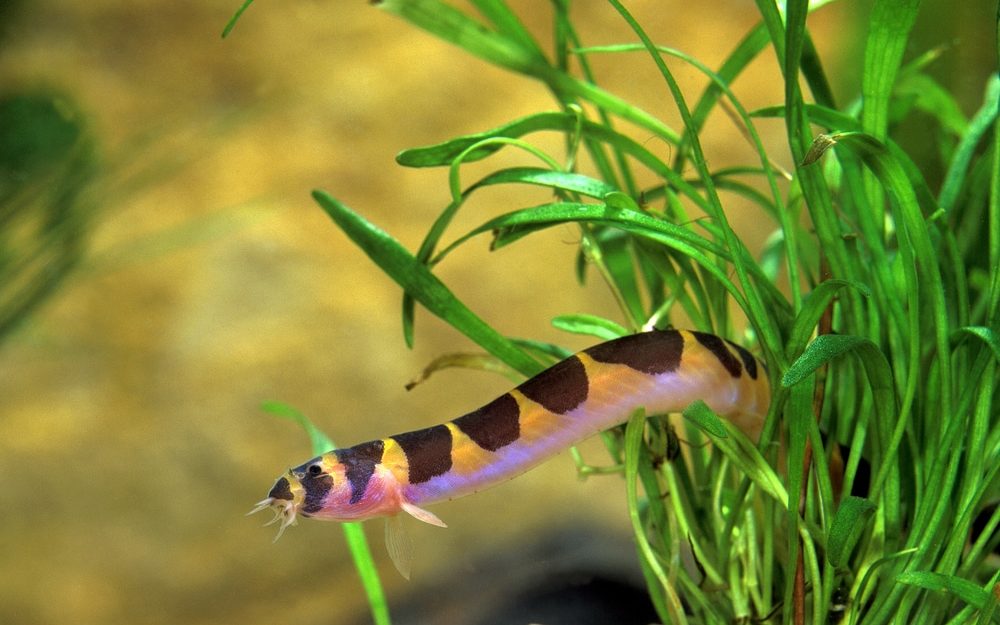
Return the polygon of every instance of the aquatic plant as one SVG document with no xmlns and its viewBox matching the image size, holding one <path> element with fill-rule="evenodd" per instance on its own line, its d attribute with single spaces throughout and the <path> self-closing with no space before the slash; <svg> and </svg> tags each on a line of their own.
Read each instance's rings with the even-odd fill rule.
<svg viewBox="0 0 1000 625">
<path fill-rule="evenodd" d="M 557 356 L 540 344 L 513 340 L 488 325 L 433 273 L 452 251 L 475 237 L 492 236 L 492 246 L 529 245 L 534 231 L 570 224 L 579 231 L 578 281 L 600 278 L 620 304 L 620 320 L 568 314 L 553 320 L 560 328 L 601 338 L 669 322 L 680 311 L 695 327 L 742 339 L 767 361 L 774 400 L 757 446 L 695 404 L 686 413 L 687 460 L 663 461 L 671 434 L 665 421 L 634 419 L 621 431 L 604 435 L 614 463 L 626 476 L 630 515 L 651 599 L 664 623 L 989 623 L 997 618 L 1000 572 L 989 557 L 1000 541 L 1000 508 L 992 505 L 1000 459 L 1000 405 L 994 398 L 1000 354 L 1000 78 L 992 72 L 977 112 L 966 118 L 954 96 L 929 70 L 948 50 L 933 50 L 914 56 L 906 51 L 921 4 L 912 0 L 875 0 L 863 36 L 864 56 L 852 99 L 837 101 L 806 20 L 824 2 L 758 0 L 759 21 L 714 70 L 679 50 L 665 47 L 616 0 L 607 2 L 635 34 L 631 42 L 593 47 L 579 40 L 568 1 L 552 1 L 552 49 L 547 52 L 514 11 L 499 0 L 471 0 L 478 16 L 438 0 L 385 0 L 379 7 L 489 63 L 546 85 L 556 107 L 475 134 L 401 152 L 396 160 L 405 167 L 447 167 L 452 197 L 415 253 L 325 191 L 313 192 L 318 205 L 403 291 L 403 337 L 412 343 L 417 304 L 453 325 L 492 357 L 527 376 Z M 623 72 L 634 63 L 653 63 L 682 121 L 678 129 L 602 87 L 590 63 L 597 55 L 613 56 Z M 554 200 L 532 207 L 511 206 L 445 243 L 454 216 L 478 190 L 492 186 L 528 184 L 550 189 Z M 720 110 L 732 117 L 756 157 L 743 166 L 713 169 L 700 139 L 707 117 Z M 733 84 L 760 55 L 774 55 L 784 87 L 783 99 L 768 108 L 747 110 Z M 764 249 L 751 251 L 731 226 L 721 190 L 741 195 L 774 227 Z M 530 164 L 464 180 L 465 164 L 488 159 L 501 150 L 521 150 Z M 361 569 L 378 623 L 389 620 L 367 548 L 359 546 Z M 788 152 L 766 149 L 757 126 L 766 118 L 783 120 Z M 907 147 L 914 126 L 903 123 L 917 115 L 938 150 L 928 155 Z M 674 75 L 678 65 L 704 74 L 708 86 L 699 94 L 684 93 Z M 562 133 L 565 150 L 552 155 L 531 141 L 541 130 Z"/>
</svg>

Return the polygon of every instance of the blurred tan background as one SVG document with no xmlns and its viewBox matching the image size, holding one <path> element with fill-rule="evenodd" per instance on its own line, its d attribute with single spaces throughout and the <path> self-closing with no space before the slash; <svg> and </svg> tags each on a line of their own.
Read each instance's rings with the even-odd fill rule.
<svg viewBox="0 0 1000 625">
<path fill-rule="evenodd" d="M 438 354 L 474 348 L 465 338 L 421 310 L 413 352 L 402 345 L 399 316 L 400 290 L 336 229 L 308 196 L 313 187 L 328 190 L 414 249 L 448 197 L 444 170 L 403 170 L 392 161 L 396 151 L 491 127 L 554 105 L 540 86 L 483 64 L 362 2 L 256 2 L 225 42 L 218 37 L 237 1 L 40 2 L 12 3 L 4 16 L 0 80 L 4 90 L 45 86 L 72 96 L 89 118 L 105 167 L 93 198 L 99 212 L 86 261 L 69 283 L 0 349 L 0 622 L 21 625 L 49 623 L 365 623 L 364 602 L 336 525 L 303 521 L 274 545 L 261 517 L 243 517 L 285 467 L 309 458 L 308 442 L 295 426 L 262 413 L 260 402 L 277 399 L 298 407 L 343 445 L 437 423 L 473 409 L 508 388 L 506 381 L 480 372 L 446 371 L 408 393 L 402 387 Z M 412 527 L 416 548 L 413 583 L 400 581 L 384 554 L 381 522 L 367 528 L 394 606 L 451 574 L 473 579 L 492 553 L 513 553 L 531 537 L 562 528 L 596 527 L 609 536 L 628 535 L 622 481 L 615 476 L 579 482 L 567 454 L 492 491 L 434 508 L 451 528 Z M 568 228 L 552 230 L 490 255 L 484 238 L 446 260 L 438 273 L 470 307 L 504 333 L 582 347 L 591 341 L 557 332 L 547 323 L 553 315 L 583 311 L 621 319 L 599 280 L 580 289 L 571 275 L 577 234 Z M 636 2 L 632 8 L 655 38 L 716 66 L 756 20 L 751 2 Z M 676 125 L 677 115 L 648 60 L 629 63 L 627 74 L 610 61 L 595 61 L 603 85 Z M 812 21 L 819 48 L 845 85 L 856 77 L 851 6 L 821 10 Z M 576 8 L 583 37 L 590 45 L 634 40 L 603 3 L 580 2 Z M 548 200 L 544 192 L 484 193 L 457 222 L 454 236 L 492 214 Z M 750 109 L 781 99 L 773 57 L 767 51 L 736 87 Z M 704 140 L 714 167 L 743 160 L 750 154 L 724 116 L 715 115 Z M 758 244 L 771 229 L 729 196 L 736 229 Z M 543 2 L 517 2 L 532 31 L 547 41 L 550 12 Z M 692 100 L 705 83 L 696 73 L 674 64 Z M 487 163 L 488 168 L 533 163 L 520 153 L 504 152 Z M 769 144 L 781 155 L 782 123 L 761 122 Z M 581 448 L 592 463 L 607 461 L 598 441 Z M 538 141 L 559 155 L 558 137 L 538 137 Z"/>
</svg>

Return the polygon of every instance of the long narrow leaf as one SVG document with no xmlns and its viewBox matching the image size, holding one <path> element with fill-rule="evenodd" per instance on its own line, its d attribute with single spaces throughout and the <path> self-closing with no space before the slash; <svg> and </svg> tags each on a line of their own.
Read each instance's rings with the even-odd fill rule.
<svg viewBox="0 0 1000 625">
<path fill-rule="evenodd" d="M 486 350 L 526 376 L 531 376 L 540 372 L 544 367 L 494 330 L 453 295 L 451 291 L 422 263 L 406 250 L 392 237 L 338 201 L 322 191 L 313 191 L 313 197 L 341 229 L 388 275 L 431 312 L 440 317 L 467 336 Z"/>
</svg>

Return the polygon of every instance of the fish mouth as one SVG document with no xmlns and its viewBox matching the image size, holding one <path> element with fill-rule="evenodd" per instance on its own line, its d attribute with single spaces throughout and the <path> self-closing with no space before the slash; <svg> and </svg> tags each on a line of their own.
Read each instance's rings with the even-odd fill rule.
<svg viewBox="0 0 1000 625">
<path fill-rule="evenodd" d="M 280 538 L 286 528 L 296 523 L 298 506 L 293 495 L 289 481 L 286 477 L 282 477 L 274 485 L 266 498 L 257 503 L 247 516 L 251 515 L 266 509 L 271 509 L 274 513 L 274 518 L 264 525 L 268 526 L 280 521 L 277 533 L 274 539 L 274 543 Z"/>
<path fill-rule="evenodd" d="M 247 513 L 247 516 L 251 515 L 266 509 L 271 509 L 274 513 L 274 518 L 265 523 L 265 527 L 280 521 L 277 533 L 274 539 L 274 543 L 279 539 L 287 527 L 295 524 L 297 519 L 297 513 L 295 504 L 291 501 L 283 499 L 277 499 L 273 497 L 269 497 L 257 503 L 253 509 Z"/>
</svg>

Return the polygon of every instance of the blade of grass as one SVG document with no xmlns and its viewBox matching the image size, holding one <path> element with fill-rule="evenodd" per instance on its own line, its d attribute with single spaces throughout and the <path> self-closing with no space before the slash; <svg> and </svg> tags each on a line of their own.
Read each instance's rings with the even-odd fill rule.
<svg viewBox="0 0 1000 625">
<path fill-rule="evenodd" d="M 244 1 L 227 23 L 222 31 L 221 38 L 225 39 L 235 27 L 237 22 L 245 11 L 252 4 L 254 0 L 244 0 Z"/>
<path fill-rule="evenodd" d="M 874 0 L 869 21 L 870 27 L 865 49 L 864 70 L 862 74 L 862 97 L 864 104 L 861 117 L 864 130 L 878 139 L 883 139 L 887 134 L 891 98 L 910 32 L 918 14 L 921 0 Z"/>
<path fill-rule="evenodd" d="M 882 351 L 872 342 L 862 337 L 843 335 L 820 335 L 813 341 L 781 377 L 781 385 L 787 388 L 796 385 L 821 367 L 848 353 L 855 353 L 860 359 L 867 374 L 874 398 L 880 440 L 878 444 L 880 455 L 892 459 L 905 431 L 905 420 L 897 416 L 892 374 L 888 361 Z M 883 482 L 892 475 L 894 464 L 885 461 L 881 466 L 870 492 L 873 499 L 877 498 Z"/>
<path fill-rule="evenodd" d="M 495 31 L 448 4 L 435 0 L 381 0 L 378 7 L 401 18 L 443 40 L 453 44 L 489 62 L 520 73 L 533 74 L 538 71 L 538 67 L 547 65 L 537 46 L 526 42 L 524 31 L 514 26 L 510 20 L 501 15 L 502 9 L 493 11 L 487 10 L 488 16 L 501 22 L 503 31 Z"/>
<path fill-rule="evenodd" d="M 596 337 L 606 341 L 621 337 L 629 334 L 628 330 L 622 326 L 610 320 L 592 314 L 573 314 L 571 315 L 561 315 L 552 319 L 552 325 L 559 329 L 578 334 L 584 334 Z"/>
<path fill-rule="evenodd" d="M 752 443 L 729 421 L 721 418 L 702 401 L 698 399 L 683 411 L 684 416 L 700 427 L 712 441 L 740 471 L 783 506 L 787 506 L 788 493 L 782 481 Z"/>
<path fill-rule="evenodd" d="M 831 524 L 828 537 L 826 554 L 831 564 L 836 567 L 847 566 L 849 557 L 875 508 L 875 504 L 866 499 L 849 495 L 840 504 Z"/>
<path fill-rule="evenodd" d="M 941 187 L 938 202 L 943 210 L 950 211 L 954 208 L 963 182 L 967 177 L 968 167 L 977 147 L 986 133 L 996 124 L 1000 110 L 1000 77 L 995 75 L 990 77 L 987 87 L 983 105 L 974 116 L 954 153 Z"/>
<path fill-rule="evenodd" d="M 949 593 L 959 597 L 962 601 L 979 609 L 985 608 L 990 600 L 990 592 L 970 581 L 952 576 L 926 571 L 913 571 L 897 575 L 897 581 L 902 584 L 912 585 L 924 589 L 941 593 Z"/>
<path fill-rule="evenodd" d="M 688 622 L 681 602 L 660 563 L 655 552 L 650 544 L 639 510 L 638 486 L 639 464 L 641 456 L 642 436 L 645 426 L 646 417 L 644 410 L 637 410 L 627 422 L 625 433 L 625 464 L 626 495 L 630 520 L 648 585 L 659 590 L 655 595 L 661 599 L 656 604 L 663 622 L 684 624 Z"/>
<path fill-rule="evenodd" d="M 527 377 L 537 374 L 545 367 L 527 355 L 509 340 L 498 333 L 452 294 L 450 290 L 420 262 L 388 234 L 343 204 L 322 191 L 313 191 L 313 197 L 339 227 L 386 273 L 432 313 L 440 317 L 492 354 Z"/>
</svg>

